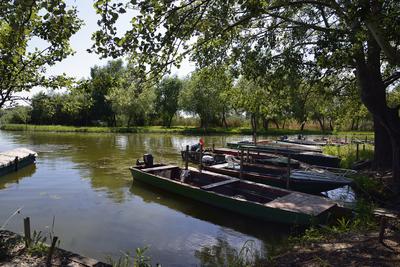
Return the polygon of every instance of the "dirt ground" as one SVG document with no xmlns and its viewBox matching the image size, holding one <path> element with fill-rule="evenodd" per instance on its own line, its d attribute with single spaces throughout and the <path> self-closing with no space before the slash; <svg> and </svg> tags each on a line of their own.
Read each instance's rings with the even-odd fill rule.
<svg viewBox="0 0 400 267">
<path fill-rule="evenodd" d="M 275 258 L 274 263 L 275 266 L 347 266 L 396 266 L 400 266 L 400 231 L 386 230 L 385 237 L 383 243 L 379 243 L 378 232 L 359 234 L 343 234 L 327 241 L 314 242 L 303 246 L 297 245 L 291 250 Z"/>
<path fill-rule="evenodd" d="M 43 256 L 33 256 L 28 253 L 24 243 L 22 237 L 10 231 L 0 231 L 0 267 L 39 267 L 46 266 L 47 255 Z M 108 267 L 111 266 L 93 259 L 84 257 L 61 249 L 56 249 L 52 258 L 51 265 L 49 266 L 81 267 Z"/>
</svg>

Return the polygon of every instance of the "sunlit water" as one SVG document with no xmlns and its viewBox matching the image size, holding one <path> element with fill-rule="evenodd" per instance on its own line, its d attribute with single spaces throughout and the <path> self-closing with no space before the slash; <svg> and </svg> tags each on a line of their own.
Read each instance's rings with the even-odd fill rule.
<svg viewBox="0 0 400 267">
<path fill-rule="evenodd" d="M 4 228 L 17 232 L 22 233 L 24 217 L 30 216 L 32 228 L 47 233 L 50 229 L 54 215 L 55 221 L 54 233 L 61 239 L 61 247 L 88 256 L 104 260 L 108 255 L 116 259 L 126 251 L 133 253 L 135 248 L 149 246 L 148 252 L 154 263 L 159 262 L 166 266 L 200 266 L 202 257 L 198 256 L 203 247 L 228 246 L 239 248 L 248 240 L 253 240 L 256 247 L 264 254 L 270 245 L 278 244 L 291 230 L 287 227 L 254 220 L 207 206 L 133 181 L 128 168 L 145 153 L 152 153 L 157 161 L 182 165 L 179 151 L 187 145 L 199 141 L 199 136 L 172 135 L 166 134 L 92 134 L 0 132 L 0 151 L 21 147 L 26 147 L 38 152 L 37 164 L 0 178 L 0 226 L 4 223 L 14 211 L 22 207 L 21 212 L 12 218 Z M 247 136 L 205 136 L 205 144 L 220 146 L 226 143 L 251 138 Z"/>
</svg>

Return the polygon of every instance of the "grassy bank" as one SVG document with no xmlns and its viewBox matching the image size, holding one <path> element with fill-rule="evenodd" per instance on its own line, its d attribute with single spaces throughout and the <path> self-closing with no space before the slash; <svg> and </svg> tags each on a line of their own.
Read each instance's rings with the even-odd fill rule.
<svg viewBox="0 0 400 267">
<path fill-rule="evenodd" d="M 211 127 L 206 129 L 192 126 L 174 126 L 170 128 L 159 126 L 126 127 L 93 127 L 95 126 L 85 127 L 66 126 L 58 125 L 35 125 L 13 124 L 5 124 L 0 126 L 0 130 L 13 131 L 56 132 L 76 132 L 99 133 L 166 133 L 189 134 L 230 134 L 251 135 L 252 131 L 251 128 L 245 127 L 232 127 L 228 128 L 218 127 Z M 302 131 L 293 129 L 270 129 L 266 131 L 263 129 L 257 132 L 260 135 L 272 135 L 274 136 L 303 134 L 307 135 L 311 134 L 322 135 L 320 134 L 329 135 L 333 134 L 346 135 L 363 135 L 365 134 L 372 135 L 368 132 L 362 132 L 358 133 L 354 132 L 342 132 L 338 133 L 326 132 L 323 133 L 317 130 L 306 130 Z"/>
</svg>

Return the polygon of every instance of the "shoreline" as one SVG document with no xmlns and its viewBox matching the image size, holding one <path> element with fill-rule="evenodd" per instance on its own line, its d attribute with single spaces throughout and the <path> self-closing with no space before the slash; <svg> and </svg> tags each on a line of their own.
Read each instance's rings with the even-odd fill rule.
<svg viewBox="0 0 400 267">
<path fill-rule="evenodd" d="M 88 133 L 168 133 L 188 135 L 195 134 L 201 134 L 210 135 L 215 134 L 238 135 L 252 135 L 252 131 L 251 128 L 245 127 L 232 127 L 228 128 L 218 127 L 211 127 L 206 129 L 192 126 L 173 126 L 169 128 L 162 126 L 146 126 L 124 127 L 107 127 L 85 126 L 80 127 L 59 125 L 39 125 L 9 124 L 0 125 L 0 130 L 9 131 L 41 132 L 65 132 Z M 294 129 L 278 129 L 273 128 L 266 130 L 257 131 L 257 134 L 262 136 L 265 135 L 275 136 L 286 135 L 295 135 L 299 134 L 306 135 L 317 135 L 338 136 L 342 135 L 371 136 L 375 133 L 371 131 L 338 131 L 340 132 L 329 131 L 323 132 L 319 130 L 304 130 L 302 131 Z"/>
<path fill-rule="evenodd" d="M 24 237 L 11 231 L 5 230 L 0 230 L 0 266 L 46 266 L 47 256 L 48 252 L 38 253 L 37 254 L 32 252 L 29 252 L 29 248 L 26 247 L 24 241 Z M 88 267 L 111 267 L 111 265 L 98 260 L 56 247 L 51 258 L 51 266 L 65 266 Z M 43 245 L 48 248 L 46 244 Z"/>
</svg>

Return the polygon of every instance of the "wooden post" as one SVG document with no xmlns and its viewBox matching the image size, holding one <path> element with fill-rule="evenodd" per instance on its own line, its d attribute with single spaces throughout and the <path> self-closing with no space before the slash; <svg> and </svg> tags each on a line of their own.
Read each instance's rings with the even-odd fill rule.
<svg viewBox="0 0 400 267">
<path fill-rule="evenodd" d="M 29 247 L 31 243 L 31 238 L 30 223 L 30 219 L 31 218 L 27 217 L 25 218 L 24 219 L 24 229 L 25 245 L 27 247 Z"/>
<path fill-rule="evenodd" d="M 289 189 L 290 187 L 290 183 L 291 167 L 291 157 L 289 153 L 288 155 L 288 171 L 286 183 L 286 188 Z"/>
<path fill-rule="evenodd" d="M 212 147 L 212 152 L 216 151 L 215 150 L 215 144 L 213 142 Z"/>
<path fill-rule="evenodd" d="M 186 145 L 185 161 L 185 169 L 188 170 L 188 166 L 189 154 L 189 145 Z"/>
<path fill-rule="evenodd" d="M 249 147 L 247 150 L 247 161 L 249 164 L 250 160 L 250 156 Z"/>
<path fill-rule="evenodd" d="M 387 220 L 385 216 L 381 216 L 380 225 L 379 238 L 379 242 L 383 242 L 385 232 L 386 224 Z"/>
<path fill-rule="evenodd" d="M 345 136 L 345 144 L 347 144 L 347 136 Z"/>
<path fill-rule="evenodd" d="M 51 263 L 52 259 L 52 255 L 53 255 L 56 243 L 58 239 L 57 235 L 56 237 L 55 235 L 52 240 L 51 246 L 49 250 L 48 256 L 46 262 L 46 266 L 52 266 Z"/>
<path fill-rule="evenodd" d="M 240 179 L 244 178 L 243 177 L 243 164 L 244 150 L 245 149 L 241 148 L 240 164 Z"/>
<path fill-rule="evenodd" d="M 18 169 L 18 164 L 19 160 L 18 156 L 16 156 L 14 162 L 15 171 L 19 170 Z"/>
<path fill-rule="evenodd" d="M 360 160 L 359 159 L 359 142 L 357 142 L 356 145 L 356 161 Z"/>
<path fill-rule="evenodd" d="M 201 173 L 202 169 L 202 158 L 203 154 L 202 149 L 203 151 L 203 147 L 200 143 L 200 151 L 199 166 L 199 170 Z"/>
</svg>

